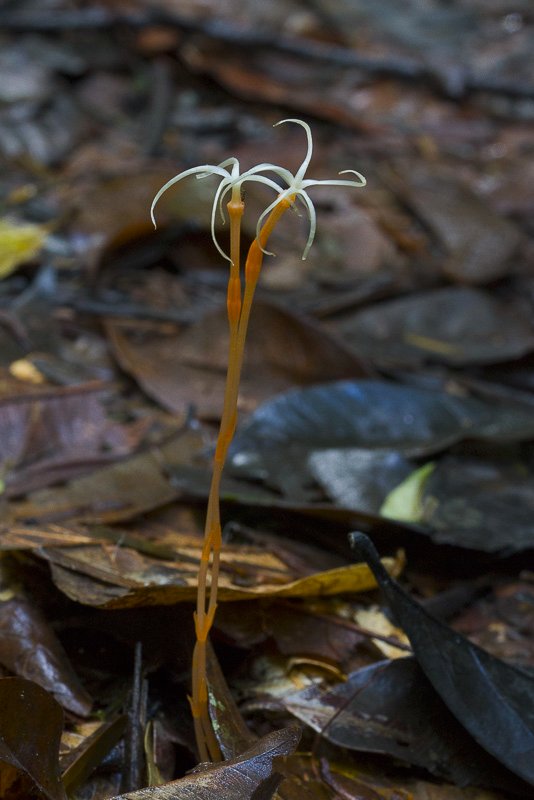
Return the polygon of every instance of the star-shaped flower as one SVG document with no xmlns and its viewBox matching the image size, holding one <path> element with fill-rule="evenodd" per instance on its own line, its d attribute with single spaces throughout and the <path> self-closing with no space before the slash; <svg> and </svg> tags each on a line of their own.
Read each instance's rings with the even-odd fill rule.
<svg viewBox="0 0 534 800">
<path fill-rule="evenodd" d="M 257 237 L 263 221 L 281 199 L 288 198 L 293 204 L 298 198 L 304 206 L 310 223 L 308 239 L 302 257 L 305 261 L 314 240 L 316 231 L 316 214 L 314 205 L 307 192 L 308 188 L 317 185 L 362 187 L 366 186 L 366 178 L 355 170 L 345 170 L 339 173 L 341 175 L 350 173 L 356 176 L 358 180 L 334 179 L 321 180 L 311 179 L 305 179 L 305 174 L 311 160 L 313 149 L 313 144 L 311 130 L 308 124 L 298 119 L 285 119 L 275 124 L 275 127 L 288 122 L 292 122 L 302 126 L 305 130 L 307 138 L 307 150 L 304 160 L 295 174 L 284 168 L 271 165 L 261 165 L 266 169 L 273 172 L 287 183 L 287 187 L 279 195 L 260 215 L 257 225 Z M 221 203 L 226 192 L 230 191 L 232 187 L 232 181 L 222 190 Z"/>
<path fill-rule="evenodd" d="M 185 170 L 172 178 L 159 190 L 153 199 L 150 212 L 152 221 L 156 228 L 155 211 L 155 206 L 163 194 L 172 186 L 183 179 L 194 174 L 199 180 L 214 175 L 221 179 L 213 199 L 211 218 L 211 233 L 213 241 L 217 250 L 226 260 L 231 261 L 231 259 L 220 246 L 216 234 L 216 217 L 218 208 L 224 222 L 223 203 L 224 197 L 231 191 L 234 200 L 240 200 L 242 184 L 246 181 L 255 181 L 266 185 L 274 189 L 279 194 L 284 190 L 278 183 L 258 173 L 264 171 L 277 169 L 274 165 L 266 164 L 260 164 L 241 174 L 238 158 L 231 157 L 217 165 L 203 165 Z"/>
<path fill-rule="evenodd" d="M 268 186 L 277 192 L 277 197 L 260 215 L 257 225 L 257 238 L 263 221 L 281 200 L 289 200 L 293 205 L 298 199 L 304 207 L 309 220 L 309 233 L 302 257 L 304 261 L 314 241 L 316 230 L 316 214 L 314 205 L 307 191 L 311 186 L 320 185 L 362 187 L 366 185 L 366 179 L 356 170 L 344 170 L 338 174 L 354 174 L 358 180 L 337 179 L 319 180 L 305 178 L 305 174 L 311 160 L 313 149 L 311 130 L 308 124 L 298 119 L 283 119 L 274 126 L 290 122 L 303 126 L 307 137 L 307 151 L 302 163 L 294 175 L 283 167 L 268 163 L 259 164 L 240 174 L 239 159 L 232 157 L 217 165 L 204 165 L 185 170 L 171 179 L 157 192 L 151 207 L 151 219 L 156 227 L 154 212 L 156 204 L 163 194 L 173 185 L 184 178 L 194 174 L 200 179 L 213 175 L 221 179 L 213 200 L 211 219 L 211 232 L 214 243 L 219 253 L 227 260 L 232 261 L 221 247 L 217 239 L 215 227 L 217 210 L 219 210 L 224 221 L 223 202 L 228 194 L 232 192 L 232 199 L 237 201 L 241 200 L 241 187 L 245 181 L 254 181 Z M 274 174 L 286 184 L 285 188 L 276 181 L 262 174 L 267 172 Z"/>
</svg>

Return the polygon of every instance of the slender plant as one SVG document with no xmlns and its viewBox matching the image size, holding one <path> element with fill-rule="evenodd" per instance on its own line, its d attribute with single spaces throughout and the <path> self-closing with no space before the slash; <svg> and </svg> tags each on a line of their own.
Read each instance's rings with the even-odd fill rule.
<svg viewBox="0 0 534 800">
<path fill-rule="evenodd" d="M 273 255 L 265 249 L 270 235 L 285 212 L 299 203 L 303 206 L 309 222 L 309 232 L 302 258 L 306 258 L 314 240 L 316 229 L 316 212 L 307 190 L 314 185 L 328 185 L 362 187 L 367 182 L 361 174 L 353 170 L 346 170 L 339 174 L 351 173 L 355 179 L 314 180 L 304 178 L 313 152 L 312 132 L 306 122 L 296 119 L 286 119 L 276 124 L 291 122 L 303 126 L 307 139 L 307 150 L 304 160 L 295 174 L 284 168 L 265 162 L 241 173 L 239 162 L 234 156 L 218 165 L 204 165 L 183 171 L 167 182 L 157 193 L 151 207 L 152 222 L 156 225 L 154 213 L 155 207 L 162 194 L 183 178 L 194 175 L 201 180 L 212 175 L 221 179 L 213 200 L 211 219 L 211 233 L 216 249 L 230 264 L 227 292 L 227 309 L 230 335 L 226 381 L 222 414 L 213 461 L 212 474 L 198 577 L 196 610 L 194 616 L 196 636 L 192 668 L 192 693 L 190 700 L 200 760 L 205 761 L 220 759 L 220 752 L 209 717 L 206 666 L 207 640 L 215 618 L 221 552 L 220 485 L 227 454 L 236 427 L 238 393 L 247 332 L 254 295 L 261 271 L 264 255 Z M 250 247 L 245 262 L 243 288 L 240 263 L 241 222 L 244 211 L 242 187 L 246 181 L 259 182 L 274 190 L 277 196 L 264 210 L 258 220 L 255 238 Z M 228 196 L 227 208 L 229 223 L 230 243 L 229 254 L 220 246 L 216 233 L 216 219 L 219 212 L 224 222 L 224 202 Z"/>
</svg>

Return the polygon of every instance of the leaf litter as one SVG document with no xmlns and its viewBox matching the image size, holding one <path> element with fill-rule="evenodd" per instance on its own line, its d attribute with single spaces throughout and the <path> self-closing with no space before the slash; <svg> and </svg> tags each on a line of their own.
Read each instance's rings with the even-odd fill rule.
<svg viewBox="0 0 534 800">
<path fill-rule="evenodd" d="M 534 203 L 529 172 L 532 20 L 522 9 L 491 9 L 479 3 L 402 7 L 388 0 L 364 8 L 340 4 L 186 5 L 178 12 L 168 4 L 92 8 L 56 3 L 45 13 L 31 0 L 2 9 L 0 149 L 3 155 L 0 308 L 0 545 L 3 555 L 1 657 L 3 678 L 1 792 L 12 800 L 22 797 L 159 797 L 348 798 L 469 800 L 530 794 L 508 770 L 532 777 L 514 749 L 529 704 L 523 701 L 502 721 L 519 681 L 529 681 L 532 438 L 531 211 Z M 356 198 L 317 192 L 317 250 L 305 265 L 298 260 L 305 222 L 294 216 L 280 235 L 262 281 L 239 402 L 241 417 L 231 472 L 223 481 L 224 561 L 219 623 L 213 637 L 222 672 L 211 670 L 211 692 L 226 762 L 186 775 L 196 761 L 187 699 L 192 632 L 191 609 L 200 549 L 201 499 L 206 496 L 213 423 L 220 414 L 227 330 L 221 306 L 227 274 L 208 249 L 211 188 L 201 181 L 167 195 L 155 235 L 146 212 L 155 191 L 178 167 L 219 162 L 235 151 L 244 165 L 274 160 L 298 164 L 301 140 L 288 129 L 275 142 L 270 125 L 280 119 L 280 106 L 314 117 L 317 175 L 330 175 L 349 163 L 362 164 L 369 188 Z M 426 616 L 415 632 L 425 640 L 408 659 L 406 641 L 379 607 L 370 569 L 347 556 L 346 533 L 357 525 L 379 538 L 389 572 L 398 578 L 405 562 L 397 547 L 408 551 L 407 579 L 432 606 L 467 571 L 474 580 L 461 615 L 431 638 Z M 447 640 L 450 629 L 455 647 L 481 665 L 476 678 L 458 680 L 445 698 L 421 675 L 427 655 Z M 123 728 L 127 708 L 142 735 L 135 746 Z M 498 657 L 495 662 L 462 639 L 453 639 L 462 630 Z M 290 711 L 307 723 L 298 751 Z M 477 719 L 457 705 L 467 695 L 482 708 Z M 247 209 L 264 208 L 262 193 L 248 193 Z M 133 789 L 120 788 L 124 774 L 136 775 Z M 137 701 L 129 701 L 134 660 Z M 245 219 L 245 236 L 254 238 L 254 225 Z"/>
</svg>

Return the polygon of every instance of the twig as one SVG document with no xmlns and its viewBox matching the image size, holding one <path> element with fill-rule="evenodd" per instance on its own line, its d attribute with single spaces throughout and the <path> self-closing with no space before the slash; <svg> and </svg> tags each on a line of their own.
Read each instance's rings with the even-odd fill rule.
<svg viewBox="0 0 534 800">
<path fill-rule="evenodd" d="M 412 82 L 417 81 L 428 84 L 446 96 L 459 100 L 472 92 L 484 92 L 517 98 L 534 99 L 534 85 L 503 79 L 472 75 L 469 70 L 455 71 L 453 77 L 448 73 L 415 59 L 405 57 L 381 58 L 362 56 L 350 48 L 271 33 L 258 32 L 218 20 L 197 20 L 160 9 L 150 9 L 137 12 L 115 13 L 107 9 L 91 8 L 57 12 L 21 11 L 0 13 L 0 28 L 5 31 L 22 32 L 36 31 L 95 30 L 124 26 L 132 28 L 142 28 L 153 25 L 164 25 L 178 28 L 186 33 L 204 35 L 212 39 L 229 44 L 238 44 L 241 49 L 262 48 L 336 66 L 358 69 L 372 76 L 391 77 Z"/>
</svg>

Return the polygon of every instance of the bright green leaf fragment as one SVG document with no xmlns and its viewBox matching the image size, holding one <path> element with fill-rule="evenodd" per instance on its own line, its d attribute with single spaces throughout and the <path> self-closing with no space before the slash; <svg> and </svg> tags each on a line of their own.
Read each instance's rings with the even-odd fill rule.
<svg viewBox="0 0 534 800">
<path fill-rule="evenodd" d="M 0 222 L 0 279 L 6 278 L 20 265 L 31 261 L 40 251 L 48 234 L 46 227 L 30 224 L 23 224 L 4 218 Z"/>
<path fill-rule="evenodd" d="M 423 507 L 422 496 L 427 481 L 435 468 L 435 462 L 429 462 L 413 472 L 387 495 L 379 512 L 382 516 L 399 521 L 418 523 L 423 519 Z"/>
</svg>

